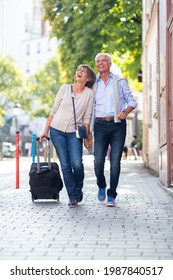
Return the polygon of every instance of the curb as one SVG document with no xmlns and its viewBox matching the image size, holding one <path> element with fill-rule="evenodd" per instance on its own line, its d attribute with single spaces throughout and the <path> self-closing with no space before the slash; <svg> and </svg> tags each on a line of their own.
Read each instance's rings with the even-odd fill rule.
<svg viewBox="0 0 173 280">
<path fill-rule="evenodd" d="M 172 198 L 173 196 L 173 187 L 165 187 L 159 180 L 159 184 Z"/>
</svg>

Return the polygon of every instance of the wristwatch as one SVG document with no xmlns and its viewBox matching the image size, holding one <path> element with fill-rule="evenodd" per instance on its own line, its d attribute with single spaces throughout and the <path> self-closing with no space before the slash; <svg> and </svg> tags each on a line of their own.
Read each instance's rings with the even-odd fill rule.
<svg viewBox="0 0 173 280">
<path fill-rule="evenodd" d="M 126 110 L 121 111 L 127 116 L 128 114 Z"/>
</svg>

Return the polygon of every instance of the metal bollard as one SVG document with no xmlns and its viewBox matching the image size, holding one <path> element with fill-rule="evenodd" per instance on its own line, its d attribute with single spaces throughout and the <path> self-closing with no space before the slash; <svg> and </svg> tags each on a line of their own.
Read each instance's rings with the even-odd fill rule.
<svg viewBox="0 0 173 280">
<path fill-rule="evenodd" d="M 36 149 L 36 135 L 34 132 L 32 135 L 32 149 L 31 147 L 32 151 L 32 163 L 35 163 Z"/>
<path fill-rule="evenodd" d="M 18 131 L 16 131 L 16 189 L 19 189 L 19 163 L 20 153 L 19 140 L 19 136 L 20 132 Z"/>
</svg>

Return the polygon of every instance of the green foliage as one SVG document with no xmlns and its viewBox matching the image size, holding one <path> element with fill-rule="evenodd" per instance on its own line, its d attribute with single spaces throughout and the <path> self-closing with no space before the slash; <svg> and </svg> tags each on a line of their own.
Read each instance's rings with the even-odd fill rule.
<svg viewBox="0 0 173 280">
<path fill-rule="evenodd" d="M 56 56 L 48 61 L 49 62 L 33 76 L 30 78 L 29 82 L 29 86 L 33 101 L 33 102 L 36 101 L 37 107 L 33 106 L 33 110 L 32 114 L 35 116 L 44 116 L 48 115 L 49 110 L 52 105 L 57 92 L 59 87 L 59 71 L 57 59 Z"/>
<path fill-rule="evenodd" d="M 15 67 L 14 63 L 11 58 L 3 56 L 0 56 L 0 98 L 4 100 L 3 109 L 4 110 L 0 109 L 0 113 L 2 114 L 2 118 L 5 113 L 5 111 L 8 107 L 8 105 L 11 101 L 14 103 L 20 103 L 21 106 L 23 110 L 29 111 L 30 109 L 30 98 L 27 92 L 26 83 L 26 81 L 24 77 L 19 70 Z"/>
<path fill-rule="evenodd" d="M 21 84 L 22 84 L 21 75 L 18 70 L 17 70 L 13 64 L 12 60 L 8 57 L 0 56 L 0 92 L 8 92 L 8 93 L 15 87 L 20 88 Z"/>
<path fill-rule="evenodd" d="M 139 122 L 139 131 L 138 142 L 138 146 L 139 150 L 142 150 L 143 144 L 143 125 L 142 120 L 137 121 Z"/>
<path fill-rule="evenodd" d="M 22 75 L 17 69 L 14 65 L 13 61 L 8 57 L 0 56 L 0 94 L 6 94 L 11 100 L 15 99 L 17 94 L 21 95 L 21 90 L 23 82 L 23 78 Z"/>
<path fill-rule="evenodd" d="M 112 54 L 116 51 L 119 56 L 123 55 L 128 51 L 133 59 L 127 68 L 132 78 L 136 77 L 140 67 L 141 45 L 141 39 L 142 29 L 141 25 L 142 21 L 142 0 L 136 0 L 131 1 L 123 0 L 92 0 L 94 1 L 78 0 L 74 1 L 68 0 L 42 0 L 45 10 L 45 19 L 49 21 L 52 27 L 52 36 L 54 36 L 61 40 L 60 50 L 61 60 L 61 67 L 64 71 L 64 77 L 66 74 L 68 82 L 72 80 L 75 69 L 79 64 L 84 63 L 88 64 L 94 68 L 95 66 L 94 58 L 97 53 L 102 51 L 111 53 Z"/>
<path fill-rule="evenodd" d="M 129 67 L 131 67 L 133 62 L 134 62 L 134 57 L 131 57 L 130 53 L 128 52 L 126 52 L 123 56 L 119 56 L 117 52 L 115 52 L 113 56 L 112 56 L 114 64 L 120 68 L 122 72 L 123 77 L 125 77 L 130 85 L 130 87 L 134 90 L 143 92 L 142 91 L 142 83 L 138 81 L 137 77 L 132 79 L 130 75 L 131 71 L 129 73 Z"/>
<path fill-rule="evenodd" d="M 19 103 L 22 109 L 26 111 L 29 115 L 34 116 L 43 116 L 47 115 L 53 103 L 54 99 L 59 87 L 59 72 L 57 58 L 53 58 L 41 69 L 33 76 L 29 79 L 25 79 L 20 72 L 14 65 L 14 64 L 10 58 L 0 56 L 0 95 L 1 101 L 3 97 L 3 104 L 4 105 L 0 104 L 0 126 L 2 126 L 6 109 L 10 107 L 14 103 Z"/>
<path fill-rule="evenodd" d="M 0 126 L 1 128 L 4 124 L 4 120 L 5 110 L 4 110 L 2 105 L 0 103 Z"/>
</svg>

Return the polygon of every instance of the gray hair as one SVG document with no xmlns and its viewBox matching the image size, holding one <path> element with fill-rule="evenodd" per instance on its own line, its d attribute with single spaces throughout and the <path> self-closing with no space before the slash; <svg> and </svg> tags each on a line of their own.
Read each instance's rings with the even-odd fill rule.
<svg viewBox="0 0 173 280">
<path fill-rule="evenodd" d="M 97 61 L 97 58 L 100 56 L 105 56 L 107 58 L 110 63 L 112 63 L 112 58 L 110 54 L 108 53 L 98 53 L 95 58 L 95 61 Z"/>
</svg>

